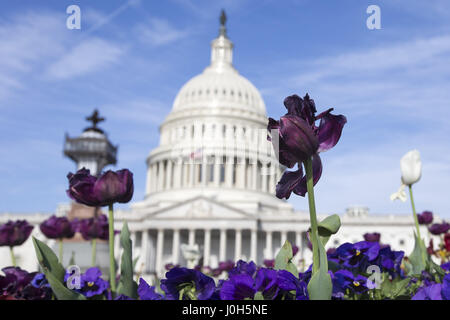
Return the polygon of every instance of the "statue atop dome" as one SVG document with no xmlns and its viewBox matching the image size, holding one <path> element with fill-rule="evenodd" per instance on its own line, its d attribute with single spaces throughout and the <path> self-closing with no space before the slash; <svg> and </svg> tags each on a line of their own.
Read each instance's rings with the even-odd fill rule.
<svg viewBox="0 0 450 320">
<path fill-rule="evenodd" d="M 226 26 L 225 26 L 227 19 L 226 13 L 225 13 L 224 9 L 221 10 L 220 21 L 220 30 L 219 35 L 222 36 L 227 37 L 226 32 Z"/>
</svg>

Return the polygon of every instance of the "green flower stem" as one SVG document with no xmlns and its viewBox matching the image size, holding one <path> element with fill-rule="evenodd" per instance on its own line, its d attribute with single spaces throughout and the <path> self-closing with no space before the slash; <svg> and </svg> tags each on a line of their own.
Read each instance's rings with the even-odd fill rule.
<svg viewBox="0 0 450 320">
<path fill-rule="evenodd" d="M 114 219 L 113 208 L 113 204 L 109 204 L 109 243 L 110 265 L 110 279 L 111 291 L 114 292 L 116 291 L 115 266 L 114 245 Z"/>
<path fill-rule="evenodd" d="M 412 185 L 407 186 L 409 187 L 410 198 L 412 207 L 415 224 L 416 225 L 417 237 L 420 239 L 422 239 L 420 233 L 420 231 L 418 219 L 416 212 L 413 195 L 412 190 Z"/>
<path fill-rule="evenodd" d="M 10 250 L 11 259 L 13 267 L 16 267 L 16 261 L 15 256 L 13 251 L 13 247 L 11 245 Z"/>
<path fill-rule="evenodd" d="M 92 248 L 92 266 L 95 267 L 96 263 L 96 246 L 97 242 L 95 238 L 91 240 Z"/>
<path fill-rule="evenodd" d="M 319 270 L 320 262 L 319 258 L 319 254 L 318 241 L 320 241 L 318 237 L 318 226 L 316 212 L 314 194 L 313 182 L 313 178 L 312 159 L 308 158 L 304 163 L 306 173 L 307 183 L 307 188 L 309 208 L 310 215 L 311 231 L 310 236 L 313 249 L 313 268 L 312 272 L 313 274 Z"/>
<path fill-rule="evenodd" d="M 63 263 L 63 243 L 62 239 L 60 239 L 58 240 L 59 248 L 59 260 L 62 265 Z"/>
</svg>

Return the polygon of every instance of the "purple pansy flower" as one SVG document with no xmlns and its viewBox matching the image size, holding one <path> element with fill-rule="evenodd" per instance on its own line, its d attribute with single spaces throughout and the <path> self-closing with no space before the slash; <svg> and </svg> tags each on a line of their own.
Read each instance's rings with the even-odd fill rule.
<svg viewBox="0 0 450 320">
<path fill-rule="evenodd" d="M 34 227 L 25 220 L 19 220 L 15 221 L 8 221 L 7 223 L 0 226 L 0 246 L 7 246 L 12 247 L 21 245 L 27 240 L 31 233 Z"/>
<path fill-rule="evenodd" d="M 137 290 L 140 300 L 162 300 L 163 296 L 155 291 L 155 287 L 153 286 L 148 285 L 148 283 L 142 278 L 140 278 L 139 283 L 138 290 Z"/>
<path fill-rule="evenodd" d="M 256 264 L 252 261 L 248 262 L 242 261 L 244 260 L 239 260 L 236 264 L 236 265 L 233 269 L 229 271 L 229 275 L 230 277 L 234 275 L 241 274 L 247 274 L 252 277 L 255 274 L 256 270 Z"/>
<path fill-rule="evenodd" d="M 373 242 L 362 241 L 354 244 L 349 243 L 345 243 L 338 247 L 336 252 L 339 258 L 343 263 L 344 266 L 349 268 L 356 267 L 360 266 L 362 264 L 364 268 L 366 263 L 372 261 L 377 258 L 379 253 L 380 247 L 379 243 Z"/>
<path fill-rule="evenodd" d="M 109 283 L 101 278 L 102 274 L 101 270 L 96 267 L 93 267 L 86 270 L 86 272 L 81 275 L 80 280 L 80 289 L 73 289 L 76 291 L 86 296 L 87 297 L 91 297 L 103 294 L 109 287 Z M 64 282 L 66 282 L 71 274 L 67 272 L 66 273 L 64 278 Z"/>
<path fill-rule="evenodd" d="M 247 298 L 253 299 L 254 295 L 255 295 L 256 291 L 254 287 L 254 281 L 253 277 L 246 273 L 240 273 L 242 274 L 237 274 L 230 276 L 229 280 L 223 282 L 220 292 L 220 296 L 221 300 L 243 300 Z"/>
<path fill-rule="evenodd" d="M 441 268 L 448 273 L 450 273 L 450 262 L 446 262 L 446 263 L 441 264 Z"/>
<path fill-rule="evenodd" d="M 442 296 L 445 300 L 450 300 L 450 274 L 446 274 L 443 279 L 442 286 L 442 288 L 441 292 Z"/>
<path fill-rule="evenodd" d="M 340 138 L 344 126 L 347 121 L 345 116 L 331 114 L 332 108 L 316 116 L 316 108 L 314 102 L 307 93 L 303 99 L 296 95 L 289 96 L 284 101 L 284 105 L 289 112 L 278 121 L 269 117 L 268 131 L 278 136 L 279 140 L 274 137 L 269 137 L 278 153 L 278 159 L 280 163 L 289 168 L 293 168 L 298 163 L 298 171 L 286 171 L 277 185 L 276 190 L 276 197 L 289 199 L 292 192 L 301 196 L 305 196 L 306 192 L 306 177 L 303 173 L 301 164 L 306 160 L 312 158 L 314 186 L 320 178 L 322 170 L 322 165 L 319 153 L 329 150 L 336 145 Z M 318 120 L 320 120 L 319 127 L 314 123 Z"/>
<path fill-rule="evenodd" d="M 183 291 L 183 299 L 192 299 L 192 295 L 196 296 L 198 300 L 208 300 L 214 292 L 215 288 L 215 284 L 213 279 L 203 274 L 199 271 L 185 268 L 174 268 L 166 273 L 166 279 L 161 280 L 161 288 L 166 294 L 166 298 L 170 300 L 179 300 L 180 291 Z"/>
<path fill-rule="evenodd" d="M 441 290 L 442 292 L 442 285 L 440 284 L 435 283 L 427 286 L 421 287 L 411 299 L 412 300 L 443 300 L 442 297 Z"/>
<path fill-rule="evenodd" d="M 73 223 L 68 220 L 67 217 L 57 217 L 54 215 L 40 224 L 40 229 L 43 234 L 48 238 L 53 239 L 72 238 L 76 231 L 76 223 Z"/>
<path fill-rule="evenodd" d="M 110 205 L 117 202 L 120 203 L 126 203 L 130 201 L 132 197 L 134 189 L 133 180 L 133 175 L 128 169 L 123 169 L 115 172 L 110 170 L 104 173 L 97 178 L 91 175 L 88 169 L 82 168 L 74 174 L 70 173 L 67 176 L 69 183 L 69 189 L 66 191 L 69 197 L 78 202 L 89 206 L 98 207 Z"/>
<path fill-rule="evenodd" d="M 260 268 L 257 272 L 255 279 L 255 287 L 256 291 L 261 292 L 265 300 L 273 300 L 277 295 L 279 290 L 277 282 L 277 271 L 272 269 L 264 268 Z"/>
<path fill-rule="evenodd" d="M 423 225 L 427 225 L 432 223 L 433 221 L 433 213 L 430 211 L 425 211 L 420 214 L 417 215 L 419 224 Z"/>
<path fill-rule="evenodd" d="M 306 281 L 300 279 L 296 277 L 291 273 L 285 270 L 279 270 L 277 273 L 277 285 L 281 291 L 280 295 L 283 295 L 284 297 L 289 299 L 289 297 L 292 291 L 295 291 L 295 300 L 308 300 L 307 285 Z"/>
<path fill-rule="evenodd" d="M 450 224 L 444 221 L 441 224 L 437 223 L 433 224 L 428 228 L 431 234 L 436 235 L 445 234 L 449 229 L 450 231 Z"/>
<path fill-rule="evenodd" d="M 368 290 L 367 283 L 367 278 L 361 275 L 353 275 L 353 273 L 348 270 L 342 269 L 334 273 L 333 278 L 333 290 L 335 294 L 339 292 L 345 292 L 348 288 L 352 293 L 360 294 Z"/>
</svg>

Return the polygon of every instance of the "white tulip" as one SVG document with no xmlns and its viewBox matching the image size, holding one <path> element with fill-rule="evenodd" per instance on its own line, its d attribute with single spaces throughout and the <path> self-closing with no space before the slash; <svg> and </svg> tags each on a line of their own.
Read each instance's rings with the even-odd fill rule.
<svg viewBox="0 0 450 320">
<path fill-rule="evenodd" d="M 422 164 L 420 158 L 420 154 L 418 150 L 412 150 L 407 153 L 401 158 L 400 163 L 401 170 L 402 176 L 402 182 L 406 185 L 410 186 L 420 180 L 421 176 Z"/>
</svg>

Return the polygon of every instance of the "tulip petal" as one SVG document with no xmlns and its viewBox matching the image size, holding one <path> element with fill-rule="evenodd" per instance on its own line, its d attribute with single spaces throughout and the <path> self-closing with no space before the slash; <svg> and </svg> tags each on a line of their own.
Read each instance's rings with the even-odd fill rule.
<svg viewBox="0 0 450 320">
<path fill-rule="evenodd" d="M 284 103 L 289 115 L 301 116 L 301 112 L 303 100 L 297 95 L 295 94 L 285 98 Z"/>
<path fill-rule="evenodd" d="M 313 173 L 313 185 L 316 185 L 320 178 L 322 173 L 322 165 L 320 157 L 317 153 L 313 157 L 312 161 Z M 307 186 L 306 184 L 307 180 L 306 175 L 302 177 L 302 178 L 297 185 L 293 191 L 296 194 L 304 197 L 307 191 Z"/>
<path fill-rule="evenodd" d="M 276 187 L 276 196 L 280 199 L 289 199 L 290 195 L 302 178 L 303 176 L 303 171 L 301 166 L 299 166 L 299 169 L 295 171 L 285 171 L 282 176 Z"/>
<path fill-rule="evenodd" d="M 318 152 L 323 152 L 328 150 L 335 146 L 338 142 L 341 136 L 343 128 L 347 121 L 346 117 L 342 115 L 334 115 L 327 111 L 321 118 L 318 130 L 318 134 L 319 144 Z"/>
<path fill-rule="evenodd" d="M 300 117 L 287 115 L 281 118 L 280 121 L 280 139 L 285 144 L 286 148 L 285 150 L 296 158 L 296 162 L 302 162 L 316 153 L 319 146 L 319 141 L 312 128 L 305 120 Z"/>
</svg>

